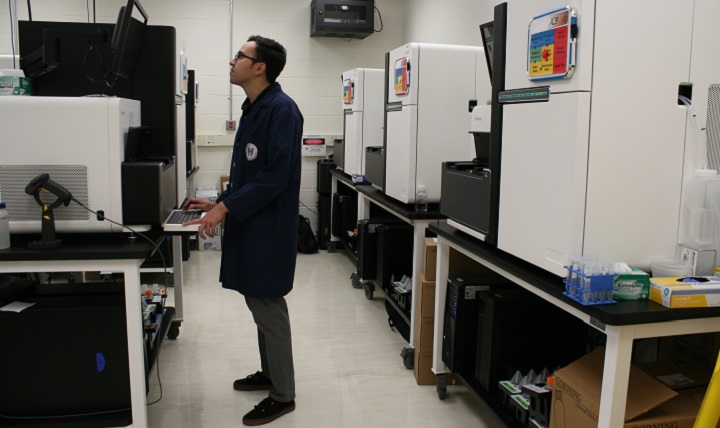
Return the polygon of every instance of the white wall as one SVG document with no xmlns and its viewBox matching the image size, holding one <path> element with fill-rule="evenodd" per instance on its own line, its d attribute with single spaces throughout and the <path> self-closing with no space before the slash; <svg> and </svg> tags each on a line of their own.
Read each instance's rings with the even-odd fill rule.
<svg viewBox="0 0 720 428">
<path fill-rule="evenodd" d="M 482 46 L 482 41 L 479 30 L 479 25 L 493 20 L 493 12 L 494 0 L 408 0 L 406 5 L 405 18 L 405 24 L 403 34 L 404 43 L 414 42 Z"/>
</svg>

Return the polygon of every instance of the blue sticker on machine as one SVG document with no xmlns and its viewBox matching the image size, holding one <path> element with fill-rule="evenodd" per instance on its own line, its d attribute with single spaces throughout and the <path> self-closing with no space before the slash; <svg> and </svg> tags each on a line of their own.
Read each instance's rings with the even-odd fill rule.
<svg viewBox="0 0 720 428">
<path fill-rule="evenodd" d="M 99 353 L 96 353 L 96 361 L 97 371 L 99 372 L 103 372 L 105 368 L 106 364 L 106 361 L 104 356 L 101 352 L 97 352 Z"/>
</svg>

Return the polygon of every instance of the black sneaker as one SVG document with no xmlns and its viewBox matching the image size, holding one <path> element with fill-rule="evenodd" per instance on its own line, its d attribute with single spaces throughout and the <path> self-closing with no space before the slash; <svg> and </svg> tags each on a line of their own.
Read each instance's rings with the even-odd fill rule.
<svg viewBox="0 0 720 428">
<path fill-rule="evenodd" d="M 262 401 L 251 411 L 244 416 L 242 421 L 244 425 L 253 426 L 261 425 L 269 423 L 277 419 L 283 415 L 291 412 L 295 410 L 295 404 L 294 400 L 287 402 L 279 402 L 270 397 L 268 397 Z"/>
<path fill-rule="evenodd" d="M 273 386 L 271 380 L 258 371 L 254 374 L 249 375 L 243 379 L 239 379 L 234 381 L 233 386 L 234 389 L 240 391 L 250 391 L 267 390 L 271 390 Z"/>
</svg>

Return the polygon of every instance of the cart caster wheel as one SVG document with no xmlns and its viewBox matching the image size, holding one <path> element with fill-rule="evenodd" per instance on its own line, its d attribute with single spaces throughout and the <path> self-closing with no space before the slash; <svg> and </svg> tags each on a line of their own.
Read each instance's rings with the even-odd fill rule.
<svg viewBox="0 0 720 428">
<path fill-rule="evenodd" d="M 363 284 L 359 277 L 357 273 L 353 273 L 350 277 L 353 288 L 358 289 L 363 288 Z"/>
<path fill-rule="evenodd" d="M 364 288 L 365 294 L 366 299 L 371 300 L 373 299 L 374 290 L 374 286 L 371 284 L 364 284 Z"/>
<path fill-rule="evenodd" d="M 413 348 L 408 347 L 404 347 L 400 354 L 403 359 L 404 366 L 408 369 L 413 369 L 414 367 L 414 352 Z"/>
<path fill-rule="evenodd" d="M 439 374 L 441 375 L 437 375 L 436 379 L 437 383 L 437 391 L 438 397 L 441 401 L 448 397 L 447 396 L 447 375 L 443 374 Z"/>
<path fill-rule="evenodd" d="M 168 331 L 167 336 L 169 339 L 174 340 L 178 337 L 180 333 L 179 328 L 180 330 L 180 324 L 178 323 L 173 322 L 169 328 Z"/>
<path fill-rule="evenodd" d="M 330 253 L 335 253 L 336 251 L 336 247 L 334 242 L 328 242 L 327 245 L 327 252 Z"/>
</svg>

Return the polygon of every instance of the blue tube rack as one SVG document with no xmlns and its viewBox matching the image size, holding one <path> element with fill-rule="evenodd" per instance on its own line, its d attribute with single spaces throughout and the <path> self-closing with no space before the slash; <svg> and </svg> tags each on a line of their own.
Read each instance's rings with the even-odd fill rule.
<svg viewBox="0 0 720 428">
<path fill-rule="evenodd" d="M 563 281 L 565 284 L 565 290 L 563 294 L 581 304 L 586 306 L 604 304 L 613 304 L 617 302 L 612 298 L 614 281 L 616 274 L 586 275 L 579 271 L 573 269 L 568 266 L 564 266 L 568 271 L 568 275 Z"/>
</svg>

